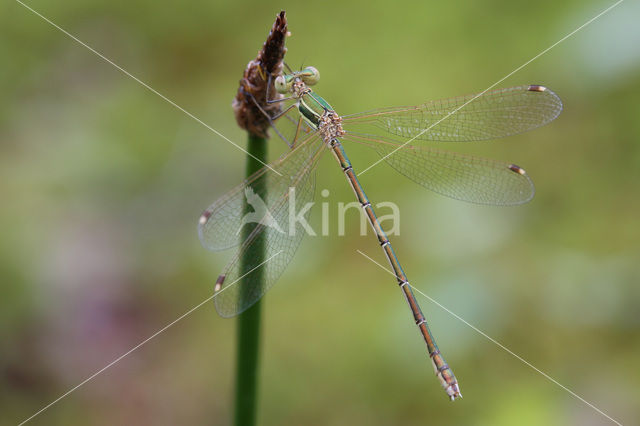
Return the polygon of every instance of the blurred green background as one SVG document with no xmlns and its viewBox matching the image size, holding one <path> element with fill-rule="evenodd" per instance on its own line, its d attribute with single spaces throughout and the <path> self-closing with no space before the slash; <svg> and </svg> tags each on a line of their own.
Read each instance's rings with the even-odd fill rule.
<svg viewBox="0 0 640 426">
<path fill-rule="evenodd" d="M 0 424 L 17 424 L 210 295 L 214 281 L 231 253 L 209 253 L 200 246 L 195 227 L 199 212 L 243 178 L 244 154 L 14 1 L 0 4 L 0 232 Z M 640 34 L 638 2 L 625 2 L 499 85 L 546 84 L 560 95 L 566 108 L 557 121 L 535 132 L 458 149 L 523 165 L 537 184 L 533 202 L 516 208 L 480 207 L 433 195 L 380 164 L 361 178 L 373 202 L 392 201 L 401 206 L 401 234 L 392 239 L 412 284 L 621 423 L 632 424 L 640 420 L 640 286 L 640 227 L 638 223 L 640 180 Z M 604 1 L 532 2 L 491 1 L 419 2 L 241 2 L 66 1 L 59 3 L 31 0 L 29 5 L 240 145 L 247 136 L 236 126 L 230 106 L 246 63 L 256 56 L 279 9 L 286 9 L 291 33 L 286 60 L 293 67 L 313 64 L 323 75 L 317 90 L 342 114 L 481 91 L 613 3 Z M 423 344 L 394 280 L 355 251 L 385 262 L 373 236 L 359 237 L 357 213 L 352 212 L 346 237 L 336 237 L 336 203 L 354 198 L 333 158 L 322 159 L 317 190 L 332 213 L 330 237 L 307 237 L 279 284 L 265 297 L 259 416 L 262 425 L 426 424 L 445 425 L 596 425 L 613 423 L 427 299 L 419 298 L 441 348 L 460 381 L 465 400 L 450 403 L 434 377 Z M 230 424 L 232 410 L 235 321 L 221 319 L 209 303 L 34 419 L 31 424 Z M 357 171 L 378 158 L 364 148 L 346 146 Z M 320 208 L 315 209 L 313 226 L 320 227 Z M 273 138 L 274 152 L 282 150 L 282 142 Z"/>
</svg>

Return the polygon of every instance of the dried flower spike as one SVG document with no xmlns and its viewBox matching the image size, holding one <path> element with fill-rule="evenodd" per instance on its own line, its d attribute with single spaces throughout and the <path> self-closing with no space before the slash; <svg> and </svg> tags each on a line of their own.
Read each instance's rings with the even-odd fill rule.
<svg viewBox="0 0 640 426">
<path fill-rule="evenodd" d="M 266 99 L 269 75 L 277 76 L 281 73 L 283 66 L 283 59 L 286 52 L 285 39 L 288 34 L 285 12 L 281 11 L 277 16 L 273 26 L 266 41 L 255 59 L 249 62 L 246 68 L 236 96 L 232 104 L 236 120 L 239 126 L 255 136 L 268 138 L 269 121 L 265 113 L 272 117 L 281 111 L 281 103 L 275 103 L 267 104 Z M 283 97 L 274 90 L 272 78 L 269 93 L 271 100 Z"/>
</svg>

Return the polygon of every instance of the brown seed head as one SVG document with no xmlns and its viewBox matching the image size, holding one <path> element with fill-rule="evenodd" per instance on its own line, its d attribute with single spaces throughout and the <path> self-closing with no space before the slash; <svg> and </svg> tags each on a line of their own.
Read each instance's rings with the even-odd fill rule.
<svg viewBox="0 0 640 426">
<path fill-rule="evenodd" d="M 285 12 L 281 11 L 277 16 L 273 26 L 265 43 L 255 59 L 249 62 L 245 70 L 236 96 L 232 104 L 236 120 L 239 126 L 254 135 L 267 138 L 270 124 L 265 112 L 270 116 L 273 116 L 281 111 L 281 103 L 266 104 L 266 100 L 268 76 L 273 76 L 269 90 L 269 97 L 274 100 L 284 96 L 278 94 L 273 86 L 273 79 L 282 72 L 283 64 L 283 59 L 286 52 L 285 40 L 288 33 Z"/>
</svg>

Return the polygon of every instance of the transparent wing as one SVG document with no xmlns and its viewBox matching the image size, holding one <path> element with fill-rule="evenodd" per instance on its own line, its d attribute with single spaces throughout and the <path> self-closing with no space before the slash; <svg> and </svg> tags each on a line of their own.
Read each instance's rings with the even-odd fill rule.
<svg viewBox="0 0 640 426">
<path fill-rule="evenodd" d="M 214 250 L 231 246 L 237 241 L 243 241 L 240 247 L 217 280 L 215 303 L 217 311 L 221 316 L 230 317 L 240 313 L 255 303 L 277 280 L 291 260 L 301 241 L 304 231 L 302 221 L 289 221 L 289 212 L 292 207 L 304 220 L 308 219 L 310 209 L 308 204 L 313 198 L 315 183 L 315 168 L 325 148 L 316 133 L 307 140 L 299 143 L 298 147 L 272 165 L 281 176 L 264 168 L 255 174 L 204 211 L 199 224 L 199 233 L 202 243 L 206 248 Z"/>
<path fill-rule="evenodd" d="M 387 138 L 381 139 L 375 136 L 349 133 L 343 139 L 371 146 L 380 154 L 386 162 L 400 173 L 419 184 L 437 193 L 456 199 L 480 204 L 497 205 L 513 205 L 525 203 L 533 197 L 535 190 L 531 180 L 523 169 L 515 165 L 434 148 L 408 145 Z"/>
<path fill-rule="evenodd" d="M 304 168 L 313 159 L 313 155 L 319 144 L 316 134 L 312 134 L 297 142 L 298 146 L 284 155 L 276 161 L 258 171 L 217 200 L 205 210 L 200 217 L 198 228 L 199 237 L 203 246 L 209 250 L 214 251 L 224 250 L 236 246 L 241 243 L 239 229 L 252 217 L 245 218 L 245 207 L 248 196 L 255 197 L 257 186 L 266 185 L 266 196 L 263 200 L 265 205 L 268 209 L 277 202 L 282 195 L 286 193 L 297 173 Z"/>
<path fill-rule="evenodd" d="M 525 132 L 544 125 L 555 119 L 562 110 L 562 103 L 559 97 L 549 89 L 538 85 L 528 85 L 488 91 L 480 95 L 470 95 L 434 101 L 422 105 L 381 109 L 343 117 L 343 126 L 365 133 L 373 133 L 367 127 L 375 126 L 403 138 L 436 141 L 475 141 L 493 139 Z"/>
<path fill-rule="evenodd" d="M 272 128 L 277 135 L 287 143 L 291 147 L 296 145 L 296 141 L 303 140 L 315 131 L 315 129 L 311 128 L 302 118 L 297 108 L 297 103 L 293 103 L 285 107 L 283 115 L 271 121 Z"/>
</svg>

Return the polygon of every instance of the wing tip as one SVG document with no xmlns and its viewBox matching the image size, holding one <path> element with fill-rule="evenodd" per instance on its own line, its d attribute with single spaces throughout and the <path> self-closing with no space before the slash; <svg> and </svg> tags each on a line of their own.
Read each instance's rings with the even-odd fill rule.
<svg viewBox="0 0 640 426">
<path fill-rule="evenodd" d="M 547 87 L 541 85 L 531 84 L 533 85 L 529 85 L 527 90 L 530 91 L 540 92 L 544 92 L 548 90 Z"/>
<path fill-rule="evenodd" d="M 207 210 L 205 210 L 200 216 L 198 222 L 199 226 L 202 226 L 206 224 L 211 216 L 211 211 Z"/>
<path fill-rule="evenodd" d="M 509 170 L 525 178 L 529 185 L 529 191 L 523 191 L 522 193 L 524 194 L 528 192 L 528 194 L 525 198 L 521 198 L 511 201 L 503 203 L 506 205 L 520 205 L 525 204 L 529 202 L 534 198 L 535 194 L 535 187 L 531 179 L 526 171 L 521 167 L 517 165 L 512 163 L 507 166 Z"/>
<path fill-rule="evenodd" d="M 557 118 L 563 110 L 564 106 L 562 101 L 558 95 L 553 91 L 547 87 L 542 85 L 535 84 L 527 85 L 527 91 L 532 92 L 544 93 L 550 96 L 554 101 L 555 107 L 555 113 L 546 121 L 542 125 L 547 124 Z"/>
<path fill-rule="evenodd" d="M 525 176 L 527 175 L 525 170 L 522 168 L 514 164 L 510 164 L 508 167 L 511 171 L 519 174 Z"/>
<path fill-rule="evenodd" d="M 200 240 L 202 244 L 205 248 L 208 248 L 208 245 L 206 241 L 205 234 L 205 226 L 207 223 L 212 214 L 210 210 L 206 209 L 200 216 L 198 220 L 198 235 Z"/>
<path fill-rule="evenodd" d="M 217 279 L 215 284 L 214 291 L 216 293 L 220 291 L 225 280 L 226 276 L 225 274 L 221 274 Z"/>
</svg>

